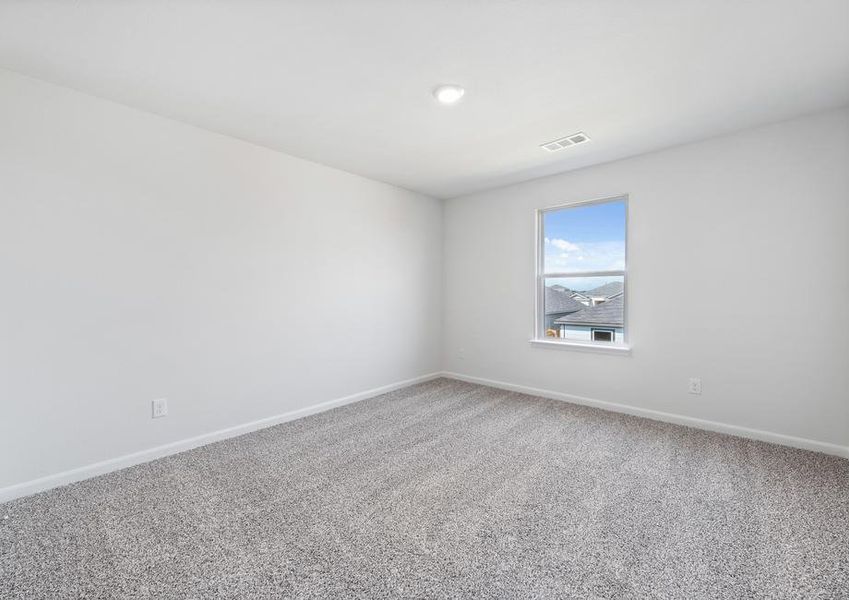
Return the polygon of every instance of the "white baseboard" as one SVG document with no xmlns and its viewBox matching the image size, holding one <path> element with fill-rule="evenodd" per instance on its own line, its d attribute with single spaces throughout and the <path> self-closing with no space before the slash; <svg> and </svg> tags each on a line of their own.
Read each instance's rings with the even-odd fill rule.
<svg viewBox="0 0 849 600">
<path fill-rule="evenodd" d="M 188 450 L 217 441 L 233 437 L 373 397 L 408 386 L 442 377 L 568 402 L 675 424 L 839 456 L 849 459 L 849 447 L 760 430 L 588 398 L 564 393 L 450 372 L 437 372 L 402 381 L 266 418 L 140 451 L 10 486 L 0 489 L 0 503 L 79 481 Z"/>
<path fill-rule="evenodd" d="M 749 428 L 622 404 L 598 400 L 574 395 L 451 372 L 442 372 L 442 376 L 448 378 L 566 402 L 594 407 L 614 412 L 623 413 L 655 420 L 751 439 L 843 457 L 849 459 L 849 447 L 840 445 Z"/>
<path fill-rule="evenodd" d="M 432 373 L 426 375 L 394 383 L 274 416 L 227 428 L 95 463 L 55 474 L 13 485 L 0 489 L 0 503 L 79 481 L 188 450 L 217 441 L 237 436 L 373 397 L 405 387 L 441 377 L 441 373 Z"/>
</svg>

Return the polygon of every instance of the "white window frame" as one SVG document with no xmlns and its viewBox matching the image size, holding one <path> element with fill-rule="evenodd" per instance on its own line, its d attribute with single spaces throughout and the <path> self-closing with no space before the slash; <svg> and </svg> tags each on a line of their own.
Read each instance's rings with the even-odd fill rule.
<svg viewBox="0 0 849 600">
<path fill-rule="evenodd" d="M 629 354 L 631 349 L 630 342 L 628 310 L 628 247 L 629 223 L 629 194 L 619 194 L 601 198 L 567 203 L 535 210 L 535 282 L 534 326 L 531 344 L 544 347 L 578 349 L 621 354 Z M 571 208 L 607 203 L 617 201 L 625 202 L 625 264 L 623 270 L 595 271 L 575 271 L 544 274 L 544 218 L 546 213 Z M 545 293 L 544 288 L 546 279 L 577 277 L 602 277 L 604 276 L 621 276 L 623 280 L 624 299 L 623 310 L 623 340 L 619 342 L 590 342 L 545 337 L 545 310 L 544 303 Z"/>
</svg>

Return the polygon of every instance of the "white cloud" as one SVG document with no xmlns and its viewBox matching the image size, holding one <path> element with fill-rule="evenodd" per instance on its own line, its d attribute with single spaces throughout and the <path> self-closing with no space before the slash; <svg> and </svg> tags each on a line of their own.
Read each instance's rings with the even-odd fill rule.
<svg viewBox="0 0 849 600">
<path fill-rule="evenodd" d="M 556 238 L 550 240 L 546 237 L 546 243 L 549 243 L 560 250 L 566 252 L 574 252 L 580 250 L 580 248 L 578 245 L 563 239 Z"/>
<path fill-rule="evenodd" d="M 547 244 L 545 255 L 545 262 L 546 272 L 596 271 L 617 270 L 624 270 L 624 243 L 619 241 L 601 242 L 590 242 L 582 243 L 579 247 L 574 243 L 575 249 L 570 251 L 563 251 L 551 239 L 551 243 Z"/>
</svg>

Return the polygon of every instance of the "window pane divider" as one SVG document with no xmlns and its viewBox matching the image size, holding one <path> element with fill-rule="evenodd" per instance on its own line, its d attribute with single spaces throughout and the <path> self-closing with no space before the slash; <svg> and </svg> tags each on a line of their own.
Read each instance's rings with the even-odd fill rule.
<svg viewBox="0 0 849 600">
<path fill-rule="evenodd" d="M 566 272 L 546 273 L 540 274 L 544 278 L 556 278 L 579 277 L 619 276 L 625 276 L 625 270 L 611 270 L 609 271 L 594 271 L 572 272 Z"/>
</svg>

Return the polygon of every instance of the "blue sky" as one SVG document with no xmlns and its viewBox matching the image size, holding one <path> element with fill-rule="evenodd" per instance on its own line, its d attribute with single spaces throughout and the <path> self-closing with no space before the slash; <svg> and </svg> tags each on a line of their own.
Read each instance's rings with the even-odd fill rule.
<svg viewBox="0 0 849 600">
<path fill-rule="evenodd" d="M 622 270 L 625 265 L 625 202 L 621 200 L 599 204 L 593 204 L 546 212 L 544 216 L 545 272 L 568 272 Z M 574 280 L 572 289 L 581 289 Z M 595 277 L 593 283 L 605 283 Z M 553 280 L 548 280 L 547 285 L 557 283 Z"/>
</svg>

